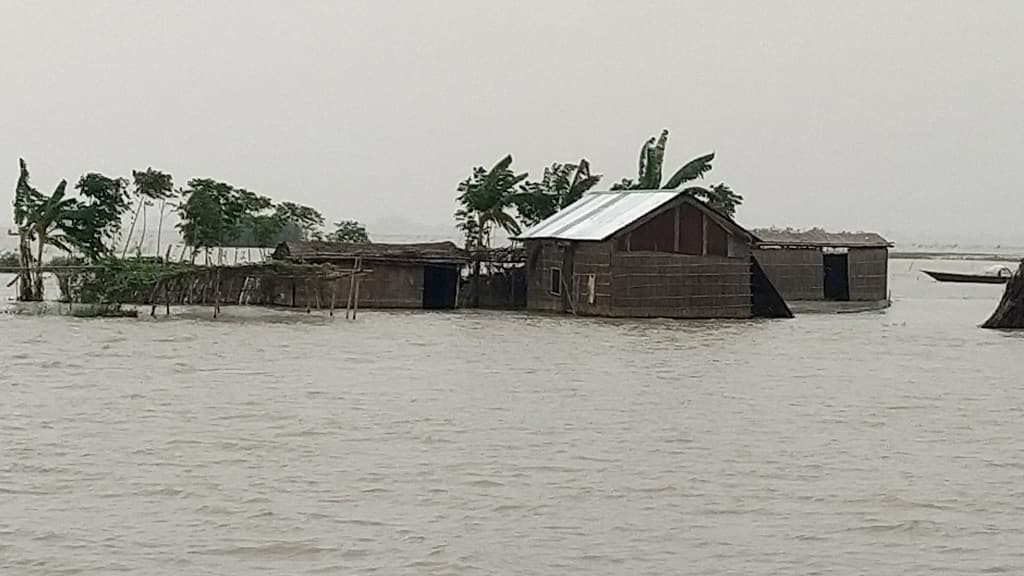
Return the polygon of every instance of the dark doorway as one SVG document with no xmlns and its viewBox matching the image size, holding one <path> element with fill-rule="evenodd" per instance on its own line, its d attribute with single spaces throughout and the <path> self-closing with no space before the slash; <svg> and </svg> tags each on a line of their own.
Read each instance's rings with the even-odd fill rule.
<svg viewBox="0 0 1024 576">
<path fill-rule="evenodd" d="M 824 272 L 824 295 L 826 300 L 845 301 L 849 301 L 850 297 L 849 291 L 848 258 L 848 254 L 823 254 Z"/>
<path fill-rule="evenodd" d="M 459 278 L 459 271 L 454 267 L 432 266 L 424 266 L 423 275 L 423 309 L 451 309 L 456 307 L 457 289 Z"/>
</svg>

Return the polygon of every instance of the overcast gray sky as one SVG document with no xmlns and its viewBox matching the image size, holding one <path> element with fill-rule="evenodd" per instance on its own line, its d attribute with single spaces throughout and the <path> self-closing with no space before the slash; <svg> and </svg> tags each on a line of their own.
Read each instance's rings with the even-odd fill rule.
<svg viewBox="0 0 1024 576">
<path fill-rule="evenodd" d="M 561 0 L 509 1 L 178 0 L 170 1 L 0 0 L 0 164 L 4 199 L 12 196 L 19 156 L 26 157 L 41 190 L 90 170 L 119 175 L 150 165 L 171 172 L 180 184 L 190 177 L 214 177 L 272 196 L 316 205 L 330 218 L 357 218 L 373 224 L 392 215 L 426 224 L 450 224 L 456 185 L 477 164 L 489 164 L 512 152 L 517 168 L 538 175 L 546 164 L 586 157 L 611 182 L 634 174 L 641 142 L 665 126 L 672 132 L 667 161 L 673 166 L 713 149 L 718 155 L 710 181 L 726 181 L 747 198 L 737 217 L 743 224 L 880 230 L 901 239 L 999 232 L 1014 237 L 1024 214 L 1024 128 L 1024 1 L 679 1 L 646 2 Z"/>
</svg>

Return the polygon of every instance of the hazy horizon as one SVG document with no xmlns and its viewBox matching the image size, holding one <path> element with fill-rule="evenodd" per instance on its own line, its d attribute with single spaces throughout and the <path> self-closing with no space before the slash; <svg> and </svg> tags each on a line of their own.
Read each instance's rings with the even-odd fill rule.
<svg viewBox="0 0 1024 576">
<path fill-rule="evenodd" d="M 746 227 L 783 226 L 878 231 L 900 241 L 1024 242 L 1015 228 L 1024 200 L 1014 192 L 1024 170 L 1015 160 L 1024 136 L 1016 104 L 1022 100 L 1024 5 L 1008 1 L 983 3 L 888 2 L 651 2 L 638 5 L 584 1 L 493 3 L 445 1 L 428 5 L 403 2 L 200 2 L 61 1 L 19 4 L 0 24 L 1 68 L 10 87 L 0 95 L 0 202 L 9 207 L 20 157 L 28 160 L 35 186 L 48 193 L 62 177 L 72 182 L 89 170 L 120 176 L 150 166 L 170 172 L 180 186 L 191 177 L 215 177 L 272 197 L 318 206 L 329 221 L 352 217 L 368 224 L 412 222 L 426 228 L 451 227 L 457 184 L 477 165 L 489 165 L 512 152 L 517 170 L 539 177 L 545 164 L 588 158 L 605 186 L 635 174 L 637 152 L 645 139 L 667 127 L 672 133 L 666 161 L 668 171 L 705 151 L 718 153 L 707 183 L 725 181 L 746 198 L 736 217 Z M 10 209 L 0 210 L 0 225 L 10 224 Z"/>
</svg>

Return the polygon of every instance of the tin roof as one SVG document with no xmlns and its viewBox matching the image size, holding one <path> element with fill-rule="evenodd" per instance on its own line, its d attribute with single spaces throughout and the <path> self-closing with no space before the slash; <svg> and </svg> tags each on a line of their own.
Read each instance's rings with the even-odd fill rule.
<svg viewBox="0 0 1024 576">
<path fill-rule="evenodd" d="M 516 240 L 541 239 L 553 239 L 575 241 L 603 241 L 686 192 L 678 190 L 628 190 L 624 191 L 604 191 L 587 193 L 581 199 L 517 236 Z M 720 214 L 698 200 L 691 198 L 691 202 L 720 221 L 726 227 L 745 236 L 750 236 L 749 232 L 724 215 Z"/>
<path fill-rule="evenodd" d="M 789 229 L 757 229 L 752 232 L 759 240 L 758 244 L 764 246 L 844 248 L 889 247 L 893 244 L 877 233 L 860 232 L 829 232 L 819 229 L 814 229 L 802 231 Z"/>
</svg>

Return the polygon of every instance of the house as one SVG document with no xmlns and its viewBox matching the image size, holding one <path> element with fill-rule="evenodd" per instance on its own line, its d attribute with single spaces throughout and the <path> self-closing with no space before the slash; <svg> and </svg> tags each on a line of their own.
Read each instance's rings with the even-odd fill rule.
<svg viewBox="0 0 1024 576">
<path fill-rule="evenodd" d="M 747 318 L 757 315 L 790 316 L 789 310 L 752 259 L 751 250 L 756 238 L 733 220 L 684 192 L 668 190 L 593 192 L 518 236 L 527 252 L 527 309 L 533 310 L 616 317 L 727 318 Z"/>
<path fill-rule="evenodd" d="M 354 244 L 311 241 L 283 242 L 275 250 L 272 260 L 291 263 L 328 265 L 343 270 L 351 270 L 357 266 L 368 272 L 359 282 L 359 306 L 367 308 L 411 308 L 444 309 L 455 308 L 457 304 L 461 268 L 470 261 L 468 254 L 451 242 L 408 244 Z M 302 307 L 313 304 L 312 300 L 333 291 L 342 294 L 347 294 L 349 278 L 338 280 L 338 286 L 313 288 L 303 281 L 278 282 L 275 304 Z"/>
<path fill-rule="evenodd" d="M 753 253 L 767 275 L 784 298 L 789 301 L 813 301 L 817 300 L 879 302 L 888 301 L 888 251 L 892 244 L 877 233 L 833 233 L 818 229 L 803 231 L 767 229 L 753 231 L 757 238 Z"/>
</svg>

